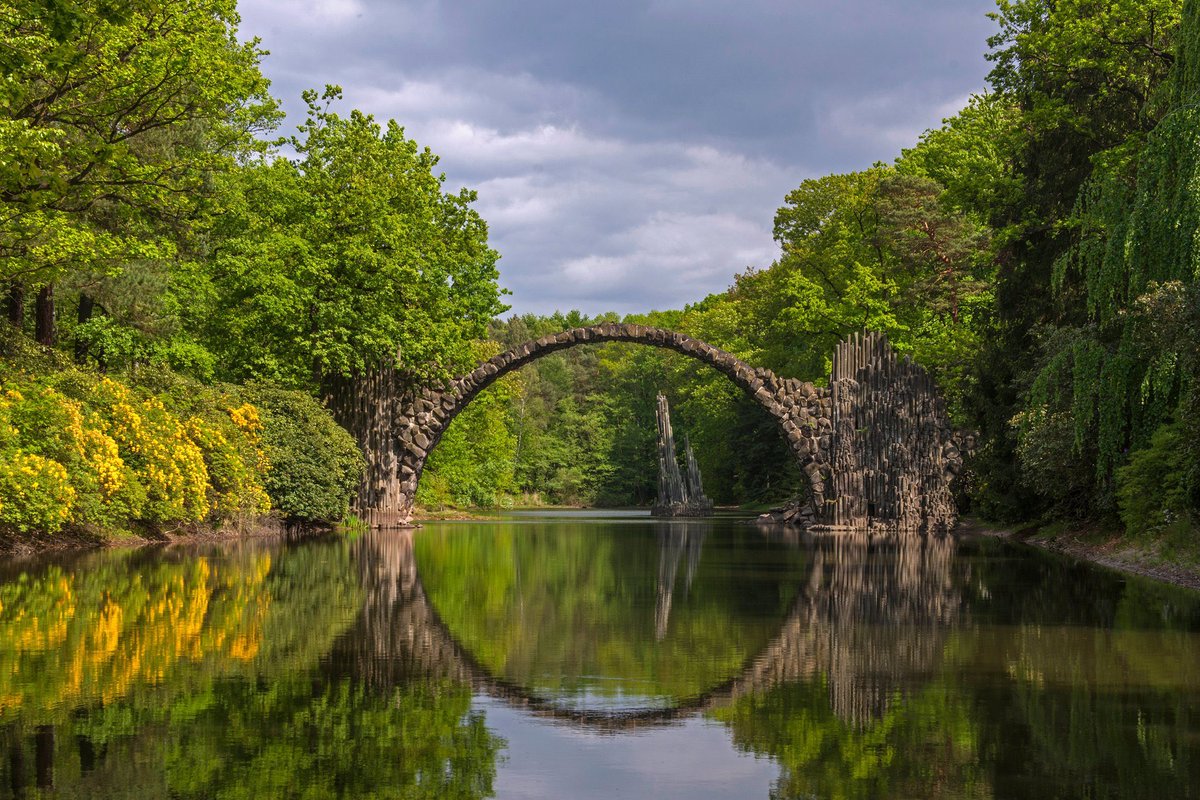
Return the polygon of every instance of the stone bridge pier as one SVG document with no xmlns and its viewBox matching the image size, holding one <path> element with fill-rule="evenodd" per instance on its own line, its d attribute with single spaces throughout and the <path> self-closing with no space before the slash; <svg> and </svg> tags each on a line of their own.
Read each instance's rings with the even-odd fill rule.
<svg viewBox="0 0 1200 800">
<path fill-rule="evenodd" d="M 359 514 L 374 525 L 402 525 L 410 522 L 417 485 L 426 460 L 454 418 L 482 391 L 505 375 L 545 355 L 574 346 L 617 341 L 670 349 L 710 365 L 753 398 L 776 422 L 809 480 L 807 501 L 798 512 L 797 522 L 833 528 L 877 527 L 946 529 L 954 525 L 955 513 L 948 486 L 961 464 L 961 457 L 933 383 L 923 369 L 908 359 L 900 360 L 882 335 L 860 334 L 838 345 L 829 388 L 778 376 L 768 369 L 753 367 L 729 353 L 684 334 L 642 325 L 606 323 L 544 336 L 497 355 L 442 389 L 404 387 L 396 374 L 386 370 L 369 377 L 369 391 L 359 393 L 349 413 L 358 419 L 359 440 L 368 460 L 368 472 L 358 497 Z"/>
</svg>

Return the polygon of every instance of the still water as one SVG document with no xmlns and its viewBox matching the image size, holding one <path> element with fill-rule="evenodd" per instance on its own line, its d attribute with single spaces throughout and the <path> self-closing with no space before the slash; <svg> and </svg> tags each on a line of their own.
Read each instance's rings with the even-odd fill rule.
<svg viewBox="0 0 1200 800">
<path fill-rule="evenodd" d="M 301 541 L 246 541 L 217 546 L 105 552 L 7 565 L 0 577 L 0 797 L 109 798 L 590 798 L 1184 798 L 1200 796 L 1200 595 L 1095 569 L 997 540 L 842 535 L 822 539 L 765 532 L 736 520 L 657 523 L 640 514 L 513 514 L 493 521 L 432 523 L 420 530 Z"/>
</svg>

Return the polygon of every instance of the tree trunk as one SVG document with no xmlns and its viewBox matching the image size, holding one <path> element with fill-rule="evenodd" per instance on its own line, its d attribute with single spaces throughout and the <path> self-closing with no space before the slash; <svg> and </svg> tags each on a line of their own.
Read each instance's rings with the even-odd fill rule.
<svg viewBox="0 0 1200 800">
<path fill-rule="evenodd" d="M 9 322 L 19 328 L 23 327 L 25 316 L 25 285 L 19 281 L 13 281 L 9 284 L 6 302 L 6 314 Z"/>
<path fill-rule="evenodd" d="M 39 344 L 49 347 L 55 346 L 56 340 L 56 334 L 54 292 L 54 285 L 47 285 L 39 291 L 36 303 L 35 338 Z"/>
<path fill-rule="evenodd" d="M 90 321 L 93 315 L 95 304 L 94 300 L 90 295 L 81 292 L 79 297 L 77 317 L 77 321 L 81 326 Z M 74 348 L 75 361 L 82 364 L 88 356 L 89 346 L 86 338 L 81 337 L 77 332 L 75 337 Z"/>
</svg>

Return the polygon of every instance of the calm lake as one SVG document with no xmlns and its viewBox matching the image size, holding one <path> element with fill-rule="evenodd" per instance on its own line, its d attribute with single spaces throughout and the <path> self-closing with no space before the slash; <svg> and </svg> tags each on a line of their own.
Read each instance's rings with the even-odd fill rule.
<svg viewBox="0 0 1200 800">
<path fill-rule="evenodd" d="M 1200 594 L 1089 567 L 998 540 L 844 535 L 820 538 L 764 531 L 736 519 L 657 523 L 642 513 L 516 513 L 485 522 L 430 523 L 420 530 L 299 541 L 255 540 L 200 547 L 100 552 L 6 565 L 0 573 L 0 797 L 109 798 L 812 798 L 1184 798 L 1200 796 Z"/>
</svg>

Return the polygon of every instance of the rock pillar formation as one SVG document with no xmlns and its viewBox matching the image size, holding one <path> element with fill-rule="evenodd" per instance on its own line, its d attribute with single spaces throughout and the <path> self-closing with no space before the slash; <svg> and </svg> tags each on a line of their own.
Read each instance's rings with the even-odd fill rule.
<svg viewBox="0 0 1200 800">
<path fill-rule="evenodd" d="M 698 466 L 688 442 L 686 449 L 687 475 L 685 480 L 679 469 L 678 457 L 672 430 L 668 403 L 665 395 L 659 394 L 657 400 L 659 483 L 658 499 L 652 510 L 652 515 L 657 517 L 698 516 L 707 516 L 712 514 L 712 502 L 704 495 Z"/>
</svg>

